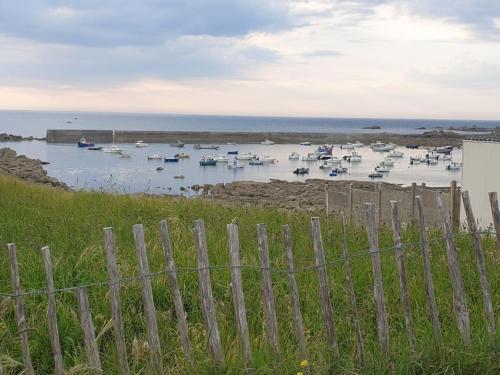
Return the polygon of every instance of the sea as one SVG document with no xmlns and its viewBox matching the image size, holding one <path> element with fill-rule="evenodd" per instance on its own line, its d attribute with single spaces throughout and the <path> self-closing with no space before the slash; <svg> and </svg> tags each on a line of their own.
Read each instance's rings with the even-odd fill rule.
<svg viewBox="0 0 500 375">
<path fill-rule="evenodd" d="M 107 191 L 122 193 L 143 192 L 157 194 L 195 194 L 188 188 L 196 184 L 200 185 L 244 180 L 263 181 L 278 179 L 293 181 L 303 181 L 308 178 L 341 179 L 368 181 L 368 176 L 388 154 L 376 152 L 367 147 L 356 150 L 363 156 L 362 162 L 357 164 L 342 163 L 349 169 L 347 173 L 329 177 L 329 171 L 319 168 L 320 162 L 289 161 L 288 156 L 293 152 L 298 152 L 302 157 L 314 151 L 316 146 L 245 144 L 235 145 L 219 144 L 219 150 L 195 150 L 191 144 L 179 150 L 168 145 L 152 144 L 145 148 L 136 148 L 134 144 L 119 144 L 124 153 L 130 154 L 130 158 L 121 158 L 117 155 L 77 148 L 75 144 L 48 144 L 42 141 L 5 142 L 0 147 L 9 147 L 22 154 L 49 162 L 46 168 L 49 174 L 76 189 Z M 0 111 L 0 133 L 8 133 L 26 136 L 45 137 L 47 129 L 94 129 L 139 130 L 234 132 L 263 132 L 280 131 L 304 133 L 370 133 L 387 132 L 403 134 L 415 134 L 434 129 L 471 126 L 494 128 L 500 125 L 500 121 L 399 119 L 322 118 L 161 114 L 26 111 Z M 398 147 L 406 156 L 394 160 L 396 165 L 379 180 L 406 185 L 425 182 L 428 186 L 448 186 L 451 180 L 461 181 L 461 171 L 446 171 L 447 162 L 441 162 L 437 165 L 409 165 L 410 156 L 421 156 L 426 150 L 410 150 Z M 246 164 L 243 168 L 229 169 L 224 162 L 214 167 L 199 167 L 199 161 L 202 156 L 212 156 L 227 155 L 227 151 L 251 152 L 277 159 L 275 164 L 252 166 Z M 148 160 L 147 155 L 156 154 L 172 157 L 179 151 L 191 154 L 190 159 L 183 159 L 176 163 Z M 298 167 L 309 167 L 309 174 L 298 176 L 291 172 Z M 337 144 L 332 154 L 340 158 L 351 151 L 341 149 Z M 452 152 L 453 162 L 461 163 L 461 150 L 457 149 Z M 379 129 L 364 129 L 378 125 Z M 158 172 L 158 166 L 165 168 Z"/>
</svg>

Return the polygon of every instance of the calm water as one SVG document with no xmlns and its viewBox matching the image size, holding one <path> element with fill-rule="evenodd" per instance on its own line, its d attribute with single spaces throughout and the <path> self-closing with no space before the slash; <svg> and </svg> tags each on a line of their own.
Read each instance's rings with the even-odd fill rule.
<svg viewBox="0 0 500 375">
<path fill-rule="evenodd" d="M 398 133 L 420 133 L 424 131 L 440 127 L 445 128 L 477 125 L 483 127 L 493 127 L 500 126 L 500 121 L 415 120 L 393 119 L 320 118 L 264 117 L 236 116 L 173 115 L 164 114 L 144 114 L 60 112 L 10 111 L 0 111 L 0 132 L 5 132 L 27 136 L 45 137 L 47 129 L 93 129 L 136 130 L 219 131 L 254 131 L 263 132 L 276 131 L 299 132 L 357 132 L 376 133 L 382 131 Z M 380 126 L 382 130 L 375 130 L 361 129 L 367 126 Z M 425 126 L 426 130 L 418 129 Z"/>
<path fill-rule="evenodd" d="M 34 142 L 6 143 L 1 147 L 10 147 L 22 154 L 51 162 L 46 167 L 50 175 L 78 189 L 102 189 L 107 191 L 124 192 L 181 193 L 181 188 L 197 184 L 225 182 L 241 180 L 267 181 L 271 178 L 293 181 L 311 178 L 369 180 L 368 176 L 377 164 L 383 160 L 387 153 L 373 152 L 368 146 L 356 150 L 364 157 L 361 163 L 343 163 L 350 171 L 346 174 L 333 177 L 328 177 L 328 170 L 319 169 L 320 162 L 289 161 L 288 157 L 291 152 L 296 151 L 302 156 L 315 150 L 316 146 L 284 145 L 221 145 L 219 150 L 194 150 L 191 145 L 186 145 L 182 150 L 164 145 L 153 144 L 146 148 L 137 148 L 132 144 L 119 144 L 120 148 L 133 156 L 129 159 L 120 159 L 118 155 L 77 148 L 75 144 L 47 144 L 43 142 Z M 450 162 L 441 162 L 436 166 L 421 165 L 409 166 L 409 156 L 424 155 L 425 150 L 411 150 L 404 148 L 398 148 L 405 153 L 405 158 L 394 158 L 395 166 L 388 175 L 377 181 L 382 181 L 406 184 L 424 182 L 431 186 L 444 186 L 454 179 L 460 182 L 461 172 L 446 171 L 445 166 Z M 279 160 L 275 164 L 260 166 L 245 165 L 242 169 L 231 170 L 227 168 L 227 164 L 222 164 L 212 167 L 201 167 L 198 162 L 203 155 L 211 155 L 216 157 L 220 154 L 226 155 L 229 150 L 237 150 L 241 153 L 254 152 L 261 156 L 268 155 Z M 180 151 L 192 154 L 190 159 L 182 159 L 177 163 L 166 163 L 154 160 L 148 161 L 146 155 L 158 153 L 170 157 Z M 296 176 L 291 172 L 298 167 L 310 167 L 310 175 Z M 351 152 L 334 147 L 334 155 L 339 158 Z M 461 162 L 461 150 L 453 150 L 453 161 Z M 164 171 L 156 171 L 157 166 L 164 166 Z M 183 174 L 183 179 L 173 178 Z"/>
</svg>

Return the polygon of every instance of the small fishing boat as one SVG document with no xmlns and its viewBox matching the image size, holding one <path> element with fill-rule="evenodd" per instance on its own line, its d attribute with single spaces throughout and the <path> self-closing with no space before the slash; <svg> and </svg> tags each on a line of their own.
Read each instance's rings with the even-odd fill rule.
<svg viewBox="0 0 500 375">
<path fill-rule="evenodd" d="M 298 168 L 294 170 L 293 173 L 298 175 L 302 175 L 310 173 L 309 172 L 309 168 Z"/>
<path fill-rule="evenodd" d="M 119 158 L 124 159 L 129 159 L 133 156 L 132 155 L 131 153 L 121 153 L 119 157 Z"/>
<path fill-rule="evenodd" d="M 334 177 L 336 177 L 338 174 L 336 171 L 332 170 L 329 172 L 329 176 Z"/>
<path fill-rule="evenodd" d="M 263 158 L 259 158 L 257 159 L 265 164 L 273 164 L 277 161 L 276 160 L 275 158 L 272 158 L 267 155 L 266 154 Z"/>
<path fill-rule="evenodd" d="M 395 145 L 390 143 L 391 144 L 383 144 L 376 146 L 372 147 L 372 150 L 378 152 L 388 152 L 392 150 L 396 147 Z"/>
<path fill-rule="evenodd" d="M 153 155 L 148 155 L 147 158 L 149 160 L 162 160 L 163 158 L 164 157 L 160 154 L 151 154 Z"/>
<path fill-rule="evenodd" d="M 105 153 L 113 153 L 120 154 L 124 151 L 117 146 L 115 145 L 110 146 L 112 147 L 104 148 L 103 151 Z"/>
<path fill-rule="evenodd" d="M 339 147 L 342 149 L 354 149 L 356 146 L 352 143 L 347 143 L 342 145 Z"/>
<path fill-rule="evenodd" d="M 140 148 L 148 147 L 148 144 L 143 142 L 144 141 L 140 140 L 135 143 L 135 147 Z"/>
<path fill-rule="evenodd" d="M 270 139 L 266 139 L 260 143 L 262 144 L 260 145 L 274 145 L 274 141 L 268 140 Z"/>
<path fill-rule="evenodd" d="M 164 169 L 164 167 L 160 166 L 156 168 L 156 171 L 163 171 Z"/>
<path fill-rule="evenodd" d="M 183 148 L 185 144 L 180 140 L 179 139 L 176 143 L 172 143 L 168 145 L 171 147 Z"/>
<path fill-rule="evenodd" d="M 438 159 L 429 159 L 426 161 L 427 165 L 437 165 L 438 163 Z"/>
<path fill-rule="evenodd" d="M 187 153 L 179 153 L 174 155 L 177 158 L 182 159 L 186 159 L 191 157 L 191 154 Z"/>
<path fill-rule="evenodd" d="M 222 155 L 220 155 L 216 158 L 216 162 L 222 163 L 226 163 L 230 161 L 229 160 L 227 156 L 220 154 Z"/>
<path fill-rule="evenodd" d="M 263 161 L 262 161 L 258 159 L 254 159 L 249 162 L 249 165 L 256 166 L 264 165 Z"/>
<path fill-rule="evenodd" d="M 446 166 L 446 169 L 452 171 L 456 171 L 461 169 L 461 167 L 460 163 L 458 163 L 452 162 L 452 163 Z"/>
<path fill-rule="evenodd" d="M 393 167 L 394 166 L 394 162 L 390 157 L 387 157 L 383 159 L 385 160 L 380 164 L 382 165 L 390 167 Z"/>
<path fill-rule="evenodd" d="M 289 156 L 288 159 L 291 160 L 298 160 L 300 159 L 300 155 L 296 152 L 292 152 Z"/>
<path fill-rule="evenodd" d="M 316 161 L 318 160 L 318 156 L 317 155 L 313 153 L 309 153 L 307 156 L 303 156 L 302 159 L 302 161 L 313 162 L 311 161 Z"/>
<path fill-rule="evenodd" d="M 208 145 L 194 144 L 193 147 L 193 149 L 203 149 L 218 150 L 220 146 L 214 145 Z"/>
<path fill-rule="evenodd" d="M 89 141 L 85 138 L 81 138 L 77 143 L 78 147 L 83 148 L 91 147 L 95 146 L 95 144 Z"/>
<path fill-rule="evenodd" d="M 332 172 L 334 172 L 338 174 L 340 174 L 347 173 L 348 169 L 347 167 L 338 167 L 333 169 L 332 168 Z"/>
<path fill-rule="evenodd" d="M 301 142 L 300 145 L 303 146 L 311 146 L 311 142 L 307 141 L 303 142 Z"/>
<path fill-rule="evenodd" d="M 435 159 L 437 160 L 441 154 L 437 153 L 436 151 L 432 151 L 432 152 L 425 155 L 426 158 L 429 159 Z"/>
<path fill-rule="evenodd" d="M 328 165 L 337 165 L 341 163 L 341 160 L 337 157 L 332 157 L 331 159 L 327 160 Z"/>
<path fill-rule="evenodd" d="M 381 173 L 386 173 L 390 172 L 390 167 L 382 165 L 378 165 L 380 166 L 375 167 L 375 171 Z"/>
<path fill-rule="evenodd" d="M 332 159 L 332 156 L 330 155 L 324 154 L 322 154 L 318 156 L 318 160 L 319 160 L 323 161 Z"/>
<path fill-rule="evenodd" d="M 453 146 L 443 146 L 435 149 L 435 152 L 442 154 L 450 154 L 453 149 Z"/>
<path fill-rule="evenodd" d="M 417 149 L 421 146 L 417 144 L 409 144 L 405 146 L 407 147 L 405 148 L 412 149 Z"/>
<path fill-rule="evenodd" d="M 418 165 L 420 164 L 420 160 L 417 158 L 410 158 L 410 165 Z"/>
<path fill-rule="evenodd" d="M 343 159 L 349 162 L 360 162 L 362 161 L 362 157 L 357 152 L 353 151 L 350 155 L 347 155 L 343 157 Z"/>
<path fill-rule="evenodd" d="M 232 163 L 233 164 L 228 164 L 228 169 L 239 169 L 244 167 L 244 165 L 243 164 L 238 162 L 238 160 L 234 159 Z"/>
<path fill-rule="evenodd" d="M 331 168 L 329 164 L 328 165 L 327 161 L 323 162 L 319 167 L 319 169 L 329 169 Z"/>
<path fill-rule="evenodd" d="M 99 147 L 93 146 L 92 147 L 88 147 L 87 149 L 93 151 L 100 151 L 104 148 L 100 146 Z"/>
<path fill-rule="evenodd" d="M 203 156 L 199 162 L 199 165 L 202 166 L 216 166 L 217 164 L 217 162 L 213 157 L 209 156 Z"/>
<path fill-rule="evenodd" d="M 437 159 L 440 160 L 446 161 L 450 161 L 452 160 L 452 156 L 449 154 L 440 154 L 439 158 Z"/>
<path fill-rule="evenodd" d="M 331 155 L 333 148 L 333 146 L 324 145 L 317 147 L 317 152 L 322 154 L 325 155 Z"/>
<path fill-rule="evenodd" d="M 254 153 L 244 153 L 242 154 L 237 156 L 236 159 L 239 160 L 250 160 L 258 158 L 256 157 L 258 156 Z"/>
<path fill-rule="evenodd" d="M 404 153 L 401 152 L 396 150 L 392 150 L 390 151 L 388 156 L 392 158 L 400 158 L 404 157 Z"/>
<path fill-rule="evenodd" d="M 171 158 L 164 158 L 164 162 L 167 163 L 175 163 L 179 162 L 179 158 L 175 157 Z"/>
<path fill-rule="evenodd" d="M 230 155 L 238 155 L 238 151 L 236 150 L 232 150 L 234 151 L 228 151 L 227 154 Z"/>
<path fill-rule="evenodd" d="M 357 141 L 353 144 L 355 148 L 365 147 L 364 146 L 364 144 L 359 141 Z"/>
<path fill-rule="evenodd" d="M 377 173 L 372 173 L 367 176 L 370 178 L 379 178 L 383 177 L 383 174 L 381 173 L 375 172 Z"/>
</svg>

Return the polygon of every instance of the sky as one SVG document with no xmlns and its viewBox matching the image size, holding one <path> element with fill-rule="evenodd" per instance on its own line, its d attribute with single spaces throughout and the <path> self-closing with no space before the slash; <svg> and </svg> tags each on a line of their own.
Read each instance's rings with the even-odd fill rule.
<svg viewBox="0 0 500 375">
<path fill-rule="evenodd" d="M 345 117 L 433 118 L 500 120 L 500 0 L 147 0 L 0 0 L 0 109 L 65 110 L 209 114 Z"/>
</svg>

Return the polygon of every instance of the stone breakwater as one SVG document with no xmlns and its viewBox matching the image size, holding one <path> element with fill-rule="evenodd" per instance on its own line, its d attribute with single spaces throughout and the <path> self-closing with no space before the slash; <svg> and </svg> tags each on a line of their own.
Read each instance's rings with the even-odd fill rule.
<svg viewBox="0 0 500 375">
<path fill-rule="evenodd" d="M 354 189 L 369 190 L 374 190 L 374 182 L 367 182 L 346 180 L 338 181 L 331 181 L 319 179 L 309 179 L 302 182 L 292 182 L 280 180 L 272 180 L 268 182 L 239 181 L 228 183 L 197 185 L 191 186 L 191 190 L 197 192 L 199 197 L 203 199 L 232 204 L 247 205 L 255 205 L 265 207 L 273 207 L 286 210 L 295 211 L 306 211 L 311 212 L 324 211 L 326 202 L 326 191 L 338 188 L 346 188 L 352 184 Z M 382 183 L 394 187 L 399 187 L 402 189 L 412 189 L 408 187 L 400 187 L 400 185 Z"/>
<path fill-rule="evenodd" d="M 7 148 L 2 148 L 0 151 L 0 173 L 6 175 L 16 177 L 26 181 L 50 186 L 66 190 L 70 189 L 67 185 L 52 177 L 48 176 L 47 172 L 43 167 L 44 162 L 38 159 L 32 159 L 22 155 L 18 155 L 14 150 Z"/>
</svg>

